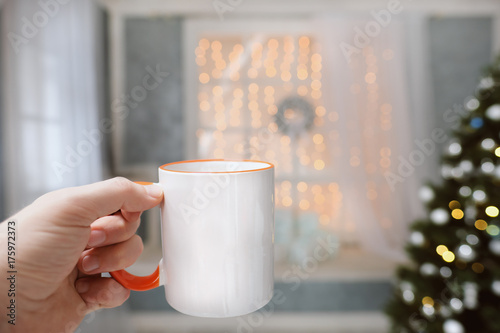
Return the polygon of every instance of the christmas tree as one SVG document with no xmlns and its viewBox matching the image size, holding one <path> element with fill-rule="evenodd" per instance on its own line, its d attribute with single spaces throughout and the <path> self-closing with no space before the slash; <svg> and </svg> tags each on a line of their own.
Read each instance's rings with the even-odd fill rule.
<svg viewBox="0 0 500 333">
<path fill-rule="evenodd" d="M 410 239 L 406 249 L 413 264 L 398 268 L 394 294 L 386 310 L 392 322 L 392 332 L 403 333 L 417 332 L 428 333 L 479 333 L 500 332 L 500 135 L 500 61 L 497 61 L 480 81 L 474 97 L 467 100 L 455 127 L 450 136 L 450 142 L 446 145 L 441 167 L 442 183 L 425 185 L 418 194 L 428 209 L 427 218 L 415 222 L 411 227 Z"/>
</svg>

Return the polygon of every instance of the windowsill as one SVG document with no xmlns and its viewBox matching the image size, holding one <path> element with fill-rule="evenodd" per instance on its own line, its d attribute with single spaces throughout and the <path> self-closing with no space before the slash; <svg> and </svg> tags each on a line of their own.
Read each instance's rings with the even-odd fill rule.
<svg viewBox="0 0 500 333">
<path fill-rule="evenodd" d="M 357 248 L 343 247 L 335 258 L 331 259 L 319 264 L 316 268 L 307 271 L 303 268 L 299 268 L 302 275 L 306 277 L 308 281 L 339 281 L 388 280 L 392 279 L 396 267 L 398 263 L 384 258 L 372 253 L 363 251 Z M 126 270 L 137 275 L 147 275 L 152 273 L 156 268 L 161 257 L 161 251 L 156 247 L 146 247 L 138 261 Z M 293 274 L 293 264 L 287 263 L 277 263 L 275 266 L 275 281 L 284 281 L 288 275 Z"/>
<path fill-rule="evenodd" d="M 310 332 L 325 333 L 329 332 L 344 333 L 360 332 L 369 333 L 378 333 L 387 332 L 389 327 L 387 318 L 381 313 L 377 312 L 329 313 L 309 313 L 305 314 L 297 313 L 274 313 L 262 318 L 262 322 L 258 317 L 252 315 L 235 318 L 214 319 L 206 318 L 199 318 L 173 313 L 164 313 L 136 312 L 131 317 L 132 323 L 139 333 L 154 333 L 165 332 L 166 327 L 171 332 L 252 332 L 257 333 L 286 332 L 290 333 L 301 332 Z"/>
</svg>

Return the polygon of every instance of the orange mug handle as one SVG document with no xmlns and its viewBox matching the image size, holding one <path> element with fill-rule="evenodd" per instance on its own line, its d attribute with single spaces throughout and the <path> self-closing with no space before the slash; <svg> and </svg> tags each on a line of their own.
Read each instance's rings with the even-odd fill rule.
<svg viewBox="0 0 500 333">
<path fill-rule="evenodd" d="M 156 288 L 160 286 L 160 268 L 159 264 L 154 273 L 148 276 L 136 276 L 130 273 L 125 270 L 120 270 L 112 272 L 109 272 L 112 277 L 124 287 L 130 290 L 139 291 L 143 291 L 150 290 Z M 152 185 L 155 183 L 149 182 L 134 182 L 141 185 Z"/>
</svg>

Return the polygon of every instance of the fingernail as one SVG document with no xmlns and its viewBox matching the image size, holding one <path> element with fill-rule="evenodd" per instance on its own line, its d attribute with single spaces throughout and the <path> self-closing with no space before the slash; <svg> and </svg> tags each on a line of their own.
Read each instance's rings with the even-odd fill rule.
<svg viewBox="0 0 500 333">
<path fill-rule="evenodd" d="M 88 282 L 84 280 L 77 280 L 75 285 L 77 292 L 81 294 L 86 292 L 88 291 L 90 286 Z"/>
<path fill-rule="evenodd" d="M 97 246 L 105 242 L 106 236 L 105 232 L 101 230 L 92 230 L 89 237 L 88 246 L 93 247 Z"/>
<path fill-rule="evenodd" d="M 99 261 L 97 257 L 90 255 L 86 256 L 85 256 L 82 261 L 82 266 L 84 270 L 84 271 L 89 272 L 94 270 L 98 268 L 99 266 Z"/>
<path fill-rule="evenodd" d="M 157 198 L 161 196 L 162 196 L 163 192 L 162 188 L 160 186 L 156 185 L 146 185 L 145 188 L 149 196 L 150 195 L 152 197 Z"/>
</svg>

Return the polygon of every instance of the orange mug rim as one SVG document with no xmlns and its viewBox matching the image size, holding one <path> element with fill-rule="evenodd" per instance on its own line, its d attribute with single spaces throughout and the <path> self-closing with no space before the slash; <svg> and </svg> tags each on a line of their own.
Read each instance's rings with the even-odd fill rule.
<svg viewBox="0 0 500 333">
<path fill-rule="evenodd" d="M 273 164 L 269 162 L 257 160 L 241 159 L 243 160 L 223 159 L 199 159 L 197 160 L 190 160 L 167 163 L 159 167 L 162 170 L 170 172 L 182 173 L 197 174 L 220 174 L 241 173 L 262 171 L 274 168 Z M 250 162 L 267 164 L 268 166 L 263 168 L 247 170 L 233 171 L 190 171 L 170 170 L 166 168 L 169 166 L 179 164 L 195 163 L 198 162 Z"/>
</svg>

